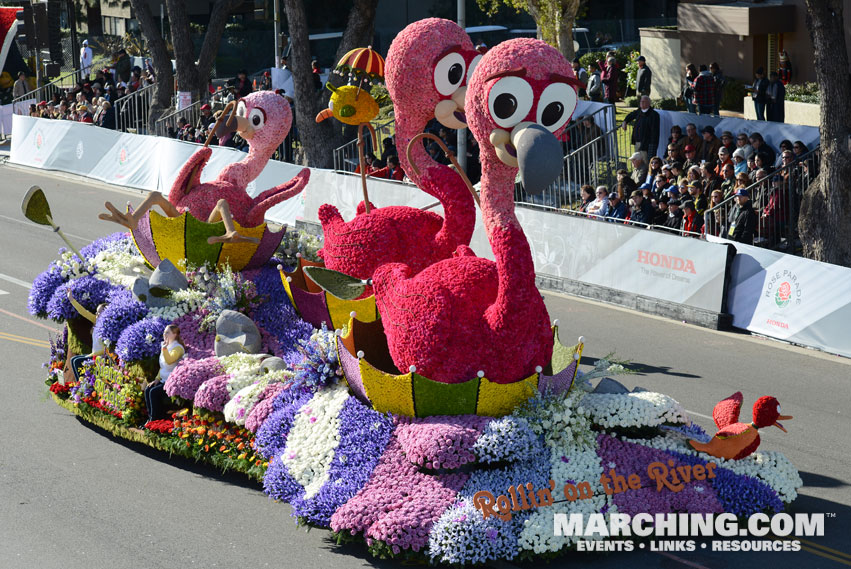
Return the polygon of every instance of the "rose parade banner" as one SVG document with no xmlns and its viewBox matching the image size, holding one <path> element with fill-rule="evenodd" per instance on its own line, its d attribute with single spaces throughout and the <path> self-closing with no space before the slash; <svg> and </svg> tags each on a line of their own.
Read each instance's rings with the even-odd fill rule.
<svg viewBox="0 0 851 569">
<path fill-rule="evenodd" d="M 733 317 L 733 325 L 753 332 L 851 357 L 851 335 L 848 331 L 848 324 L 851 319 L 851 269 L 750 246 L 735 243 L 738 253 L 732 265 L 728 305 Z"/>
</svg>

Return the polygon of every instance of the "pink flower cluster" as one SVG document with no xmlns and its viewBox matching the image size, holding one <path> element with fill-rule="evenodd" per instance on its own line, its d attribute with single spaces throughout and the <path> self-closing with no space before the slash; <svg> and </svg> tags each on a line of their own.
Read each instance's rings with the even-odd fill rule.
<svg viewBox="0 0 851 569">
<path fill-rule="evenodd" d="M 190 312 L 180 317 L 173 322 L 180 328 L 181 336 L 186 348 L 186 358 L 199 360 L 213 355 L 215 335 L 214 331 L 203 332 L 199 330 L 201 315 L 197 312 Z"/>
<path fill-rule="evenodd" d="M 286 388 L 285 384 L 281 383 L 274 383 L 267 386 L 250 412 L 248 417 L 245 422 L 246 429 L 253 433 L 257 432 L 272 411 L 277 394 Z"/>
<path fill-rule="evenodd" d="M 212 356 L 198 360 L 185 357 L 180 361 L 165 383 L 165 391 L 171 397 L 177 396 L 191 401 L 195 399 L 196 393 L 201 385 L 206 381 L 225 372 L 217 357 Z"/>
<path fill-rule="evenodd" d="M 408 549 L 419 551 L 427 545 L 429 533 L 433 524 L 452 503 L 468 478 L 467 474 L 457 474 L 433 476 L 418 472 L 417 467 L 406 458 L 399 440 L 394 434 L 369 481 L 356 495 L 337 510 L 331 518 L 331 528 L 335 531 L 349 531 L 353 536 L 362 532 L 369 545 L 378 540 L 390 546 L 395 554 Z"/>
<path fill-rule="evenodd" d="M 411 463 L 431 469 L 454 469 L 476 460 L 472 448 L 490 418 L 471 415 L 462 416 L 436 416 L 425 418 L 398 417 L 396 435 L 404 453 Z"/>
<path fill-rule="evenodd" d="M 220 412 L 224 410 L 224 405 L 228 402 L 230 395 L 227 386 L 227 382 L 230 377 L 229 373 L 211 378 L 204 382 L 199 388 L 194 399 L 194 406 Z"/>
</svg>

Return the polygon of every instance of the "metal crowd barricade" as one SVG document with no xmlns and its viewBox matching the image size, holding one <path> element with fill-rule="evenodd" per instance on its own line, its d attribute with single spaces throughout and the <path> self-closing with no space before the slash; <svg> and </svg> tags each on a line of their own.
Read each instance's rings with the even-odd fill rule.
<svg viewBox="0 0 851 569">
<path fill-rule="evenodd" d="M 758 221 L 754 236 L 754 245 L 796 254 L 800 248 L 798 232 L 798 221 L 802 197 L 818 173 L 820 165 L 820 147 L 813 150 L 799 157 L 789 164 L 775 170 L 769 170 L 768 175 L 747 187 L 753 207 L 757 214 Z M 728 238 L 736 207 L 734 196 L 730 197 L 705 212 L 704 225 L 706 234 Z"/>
<path fill-rule="evenodd" d="M 334 170 L 342 172 L 354 172 L 359 163 L 359 158 L 357 146 L 357 139 L 353 139 L 342 146 L 334 150 Z M 382 152 L 384 140 L 392 137 L 395 130 L 395 119 L 392 118 L 387 121 L 378 125 L 372 124 L 376 132 L 378 152 Z M 367 149 L 371 148 L 370 135 L 365 129 L 364 134 Z"/>
<path fill-rule="evenodd" d="M 119 99 L 115 103 L 116 130 L 138 134 L 147 134 L 147 125 L 154 94 L 155 84 L 151 84 Z"/>
<path fill-rule="evenodd" d="M 33 90 L 26 93 L 20 97 L 13 99 L 13 113 L 26 116 L 29 112 L 29 104 L 34 101 L 37 102 L 50 100 L 54 93 L 60 93 L 65 89 L 73 89 L 82 78 L 82 70 L 75 70 Z"/>
<path fill-rule="evenodd" d="M 155 134 L 158 136 L 170 137 L 169 133 L 170 129 L 176 132 L 178 122 L 181 118 L 185 118 L 188 125 L 195 126 L 200 118 L 200 111 L 201 101 L 197 101 L 189 106 L 179 110 L 173 110 L 163 115 L 155 124 Z"/>
</svg>

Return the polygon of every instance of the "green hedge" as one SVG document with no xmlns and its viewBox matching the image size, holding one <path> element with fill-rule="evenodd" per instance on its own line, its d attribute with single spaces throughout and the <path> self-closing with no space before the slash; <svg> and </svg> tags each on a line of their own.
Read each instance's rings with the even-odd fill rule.
<svg viewBox="0 0 851 569">
<path fill-rule="evenodd" d="M 815 104 L 820 104 L 820 97 L 818 84 L 814 82 L 809 82 L 802 84 L 791 84 L 786 86 L 786 100 L 791 101 Z"/>
<path fill-rule="evenodd" d="M 743 105 L 746 92 L 744 83 L 736 79 L 731 78 L 727 78 L 719 108 L 726 110 L 740 112 L 744 110 Z"/>
</svg>

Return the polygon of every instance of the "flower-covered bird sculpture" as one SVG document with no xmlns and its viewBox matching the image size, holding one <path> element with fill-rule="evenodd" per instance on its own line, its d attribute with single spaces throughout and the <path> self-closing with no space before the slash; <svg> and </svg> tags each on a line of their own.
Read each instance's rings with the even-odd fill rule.
<svg viewBox="0 0 851 569">
<path fill-rule="evenodd" d="M 463 104 L 466 82 L 477 55 L 467 34 L 456 24 L 447 20 L 432 18 L 410 24 L 395 38 L 388 52 L 386 71 L 387 88 L 394 103 L 396 122 L 396 140 L 401 166 L 422 190 L 438 199 L 443 207 L 444 216 L 412 207 L 392 206 L 374 209 L 367 214 L 367 203 L 358 207 L 358 215 L 346 223 L 335 206 L 326 203 L 320 207 L 318 215 L 323 227 L 325 245 L 320 253 L 327 267 L 363 279 L 371 278 L 376 268 L 387 262 L 404 262 L 417 272 L 439 260 L 449 258 L 458 246 L 469 244 L 475 223 L 475 205 L 467 185 L 458 173 L 434 161 L 420 144 L 415 144 L 414 156 L 419 168 L 412 168 L 404 152 L 412 138 L 423 132 L 428 122 L 435 117 L 450 128 L 464 128 Z"/>
<path fill-rule="evenodd" d="M 254 227 L 263 224 L 265 212 L 272 207 L 298 194 L 309 181 L 310 171 L 306 167 L 296 177 L 253 198 L 246 193 L 247 185 L 258 177 L 274 152 L 287 136 L 292 123 L 292 113 L 286 99 L 270 91 L 259 91 L 244 97 L 237 103 L 235 117 L 229 118 L 227 124 L 238 131 L 249 143 L 249 152 L 245 158 L 224 168 L 214 181 L 200 183 L 201 174 L 213 151 L 206 146 L 198 150 L 181 169 L 171 188 L 167 199 L 159 192 L 152 192 L 134 212 L 123 213 L 107 201 L 105 205 L 110 213 L 99 214 L 100 219 L 116 222 L 134 231 L 152 206 L 159 205 L 169 217 L 178 217 L 185 211 L 197 219 L 209 223 L 223 221 L 226 231 L 224 235 L 208 237 L 208 243 L 257 241 L 257 239 L 240 235 L 234 225 L 233 220 L 245 227 Z"/>
<path fill-rule="evenodd" d="M 739 423 L 739 417 L 743 400 L 742 392 L 737 392 L 718 403 L 713 410 L 713 419 L 719 430 L 709 442 L 705 443 L 694 440 L 688 440 L 692 447 L 699 451 L 720 458 L 740 460 L 756 451 L 760 444 L 758 429 L 775 425 L 786 433 L 786 429 L 777 421 L 782 420 L 791 420 L 793 416 L 785 416 L 780 414 L 780 405 L 776 398 L 769 396 L 760 397 L 753 406 L 753 423 Z"/>
<path fill-rule="evenodd" d="M 467 247 L 459 250 L 456 257 L 436 263 L 417 274 L 415 269 L 405 264 L 385 264 L 374 273 L 374 289 L 393 361 L 400 370 L 415 366 L 418 373 L 437 381 L 453 383 L 466 381 L 483 371 L 486 378 L 497 383 L 511 383 L 526 377 L 549 363 L 554 343 L 547 310 L 537 288 L 530 246 L 514 212 L 514 183 L 518 169 L 527 192 L 540 192 L 560 173 L 562 154 L 556 135 L 565 127 L 577 104 L 576 80 L 570 65 L 558 51 L 539 40 L 519 39 L 502 43 L 486 53 L 471 77 L 465 105 L 469 127 L 480 144 L 482 165 L 481 202 L 484 224 L 496 262 L 473 256 Z"/>
</svg>

